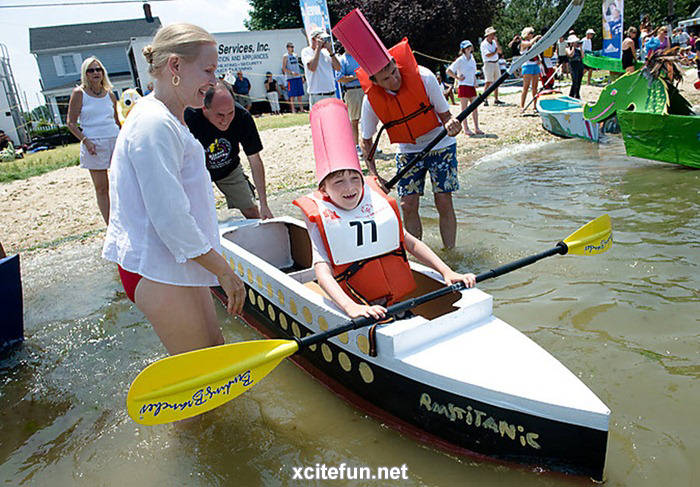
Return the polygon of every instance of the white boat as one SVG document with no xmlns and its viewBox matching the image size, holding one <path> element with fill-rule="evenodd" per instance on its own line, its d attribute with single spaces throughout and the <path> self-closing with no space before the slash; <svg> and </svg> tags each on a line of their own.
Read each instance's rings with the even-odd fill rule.
<svg viewBox="0 0 700 487">
<path fill-rule="evenodd" d="M 527 464 L 602 480 L 606 453 L 610 410 L 583 382 L 540 346 L 492 313 L 492 297 L 475 288 L 447 295 L 414 308 L 412 317 L 377 326 L 372 334 L 367 328 L 352 330 L 292 356 L 296 363 L 355 406 L 406 434 L 458 454 L 487 456 L 498 460 Z M 305 225 L 294 218 L 284 217 L 264 221 L 250 220 L 224 223 L 219 229 L 225 258 L 245 281 L 247 296 L 243 314 L 247 322 L 266 336 L 277 338 L 299 338 L 347 323 L 348 319 L 317 284 L 311 264 L 311 247 Z M 439 273 L 411 261 L 417 287 L 414 295 L 421 295 L 445 286 Z"/>
<path fill-rule="evenodd" d="M 584 102 L 578 99 L 559 94 L 550 94 L 537 97 L 536 108 L 541 119 L 543 127 L 548 131 L 558 136 L 570 138 L 576 137 L 585 139 L 596 142 L 599 141 L 599 125 L 583 118 L 583 110 Z"/>
</svg>

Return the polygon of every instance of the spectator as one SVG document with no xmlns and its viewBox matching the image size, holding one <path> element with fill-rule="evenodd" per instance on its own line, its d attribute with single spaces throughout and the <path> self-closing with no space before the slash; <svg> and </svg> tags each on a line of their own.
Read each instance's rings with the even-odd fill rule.
<svg viewBox="0 0 700 487">
<path fill-rule="evenodd" d="M 567 39 L 567 55 L 569 58 L 569 62 L 571 69 L 572 84 L 570 90 L 569 97 L 580 99 L 580 88 L 583 76 L 583 52 L 581 46 L 581 41 L 574 35 L 570 35 Z"/>
<path fill-rule="evenodd" d="M 236 78 L 233 84 L 233 88 L 235 95 L 236 101 L 241 105 L 247 110 L 249 111 L 252 106 L 251 98 L 250 98 L 249 94 L 251 86 L 250 81 L 244 77 L 242 71 L 238 70 L 236 74 Z"/>
<path fill-rule="evenodd" d="M 333 70 L 340 71 L 341 66 L 334 53 L 330 52 L 332 48 L 330 41 L 330 36 L 324 29 L 316 28 L 310 32 L 311 45 L 304 48 L 301 53 L 302 63 L 306 73 L 308 87 L 310 108 L 318 101 L 325 98 L 335 97 L 335 78 Z"/>
<path fill-rule="evenodd" d="M 68 129 L 80 140 L 80 166 L 89 170 L 96 194 L 97 203 L 105 223 L 109 223 L 110 206 L 108 172 L 116 141 L 120 128 L 116 104 L 117 100 L 106 70 L 101 62 L 95 56 L 86 58 L 81 67 L 81 84 L 73 89 L 69 102 L 67 118 Z"/>
<path fill-rule="evenodd" d="M 277 82 L 273 77 L 271 72 L 267 71 L 264 83 L 266 92 L 266 96 L 270 104 L 271 112 L 278 115 L 280 114 L 279 95 L 279 90 Z"/>
<path fill-rule="evenodd" d="M 555 63 L 553 59 L 554 53 L 554 45 L 549 47 L 539 56 L 541 61 L 541 69 L 540 78 L 542 83 L 543 89 L 551 90 L 554 86 L 554 75 L 555 71 L 554 67 Z"/>
<path fill-rule="evenodd" d="M 287 83 L 287 96 L 290 103 L 291 113 L 296 113 L 295 102 L 298 104 L 298 109 L 301 113 L 303 109 L 301 98 L 304 93 L 303 81 L 299 64 L 299 59 L 294 52 L 294 43 L 288 42 L 286 46 L 287 50 L 282 59 L 282 70 L 285 75 Z"/>
<path fill-rule="evenodd" d="M 657 49 L 664 51 L 670 47 L 670 41 L 668 37 L 668 29 L 665 25 L 658 28 L 656 37 L 659 42 L 659 46 Z"/>
<path fill-rule="evenodd" d="M 593 53 L 592 43 L 592 39 L 596 32 L 592 29 L 587 29 L 585 38 L 582 41 L 582 46 L 583 56 L 585 57 L 586 53 Z M 591 83 L 591 76 L 593 69 L 584 65 L 584 69 L 587 73 L 587 84 L 590 85 Z"/>
<path fill-rule="evenodd" d="M 3 130 L 0 130 L 0 162 L 9 162 L 14 161 L 17 156 L 14 146 L 10 138 L 5 133 Z"/>
<path fill-rule="evenodd" d="M 272 218 L 267 202 L 264 167 L 260 154 L 263 147 L 253 117 L 239 104 L 235 103 L 234 94 L 229 84 L 219 81 L 214 88 L 208 89 L 201 109 L 186 109 L 185 120 L 191 132 L 204 148 L 206 157 L 206 165 L 212 180 L 225 196 L 229 208 L 238 208 L 246 218 Z M 248 159 L 254 181 L 260 200 L 260 209 L 256 204 L 252 188 L 240 164 L 239 149 L 241 144 Z"/>
<path fill-rule="evenodd" d="M 468 40 L 463 40 L 460 44 L 460 55 L 447 69 L 446 74 L 458 80 L 458 97 L 460 101 L 461 111 L 464 111 L 471 102 L 477 97 L 476 87 L 476 75 L 477 67 L 475 59 L 472 53 L 473 49 L 472 43 Z M 467 117 L 462 122 L 465 134 L 469 136 L 484 133 L 479 129 L 478 118 L 478 111 L 476 108 L 472 113 L 472 117 L 475 129 L 474 133 L 469 129 Z"/>
<path fill-rule="evenodd" d="M 627 30 L 626 37 L 623 41 L 621 47 L 622 52 L 621 59 L 622 66 L 626 73 L 631 73 L 635 71 L 636 67 L 636 60 L 635 41 L 637 33 L 637 29 L 633 26 L 630 26 Z"/>
<path fill-rule="evenodd" d="M 566 48 L 567 46 L 565 38 L 562 35 L 557 43 L 556 47 L 557 57 L 557 64 L 561 69 L 562 75 L 569 74 L 569 59 L 566 53 Z"/>
<path fill-rule="evenodd" d="M 520 107 L 523 111 L 526 105 L 528 90 L 532 90 L 533 97 L 536 95 L 539 81 L 540 67 L 536 59 L 528 59 L 522 66 L 523 86 L 521 97 L 521 102 Z M 521 35 L 520 52 L 522 56 L 542 37 L 534 35 L 534 28 L 527 27 L 522 30 Z"/>
<path fill-rule="evenodd" d="M 339 60 L 341 67 L 339 74 L 338 80 L 344 88 L 344 100 L 347 106 L 353 135 L 356 146 L 356 150 L 361 156 L 361 149 L 359 145 L 359 122 L 361 114 L 361 110 L 364 93 L 355 72 L 360 66 L 350 53 L 346 52 Z"/>
<path fill-rule="evenodd" d="M 142 50 L 155 81 L 155 92 L 137 103 L 117 140 L 110 174 L 112 194 L 110 219 L 102 252 L 103 258 L 116 263 L 126 294 L 145 316 L 169 353 L 173 355 L 224 343 L 209 288 L 220 284 L 228 298 L 227 311 L 232 314 L 240 313 L 246 296 L 244 284 L 221 254 L 214 196 L 204 162 L 204 150 L 184 124 L 185 107 L 201 107 L 205 93 L 216 82 L 217 44 L 212 35 L 195 25 L 176 23 L 159 29 L 152 42 Z"/>
<path fill-rule="evenodd" d="M 483 71 L 485 82 L 484 90 L 488 89 L 500 76 L 499 56 L 503 53 L 496 37 L 496 30 L 492 27 L 488 27 L 485 31 L 485 38 L 481 41 L 480 49 L 483 62 Z M 498 99 L 498 89 L 494 89 L 494 105 L 504 105 L 506 104 Z M 486 98 L 483 105 L 488 106 L 488 101 Z"/>
<path fill-rule="evenodd" d="M 442 88 L 443 94 L 448 101 L 452 104 L 456 104 L 454 94 L 454 88 L 453 84 L 448 83 L 444 81 L 440 73 L 436 73 L 436 78 L 441 88 Z"/>
</svg>

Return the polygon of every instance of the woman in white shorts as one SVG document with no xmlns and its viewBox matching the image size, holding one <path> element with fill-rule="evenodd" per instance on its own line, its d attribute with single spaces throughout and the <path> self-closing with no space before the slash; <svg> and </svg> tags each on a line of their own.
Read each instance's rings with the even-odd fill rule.
<svg viewBox="0 0 700 487">
<path fill-rule="evenodd" d="M 109 80 L 108 74 L 102 63 L 96 57 L 89 57 L 81 65 L 81 84 L 74 88 L 70 98 L 67 118 L 69 130 L 81 141 L 80 166 L 89 170 L 95 188 L 98 207 L 106 223 L 109 223 L 109 192 L 108 173 L 111 157 L 120 128 L 116 105 L 116 97 L 112 91 L 113 87 Z"/>
</svg>

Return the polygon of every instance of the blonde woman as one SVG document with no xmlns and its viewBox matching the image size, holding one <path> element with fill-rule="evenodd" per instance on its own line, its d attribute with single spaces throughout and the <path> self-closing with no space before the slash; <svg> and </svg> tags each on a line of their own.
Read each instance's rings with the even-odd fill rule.
<svg viewBox="0 0 700 487">
<path fill-rule="evenodd" d="M 97 204 L 105 223 L 109 223 L 109 185 L 107 172 L 120 126 L 116 108 L 116 97 L 112 91 L 113 87 L 109 80 L 108 74 L 102 63 L 95 57 L 88 57 L 81 65 L 81 84 L 75 87 L 70 97 L 67 118 L 68 129 L 81 141 L 80 156 L 80 166 L 89 170 L 96 194 Z"/>
<path fill-rule="evenodd" d="M 520 109 L 525 109 L 528 91 L 530 88 L 534 97 L 537 92 L 540 71 L 540 67 L 536 57 L 525 62 L 522 66 L 523 87 L 521 95 Z M 522 30 L 521 35 L 520 51 L 521 55 L 525 54 L 542 36 L 534 36 L 534 28 L 527 27 Z"/>
<path fill-rule="evenodd" d="M 220 284 L 228 298 L 228 313 L 240 313 L 245 297 L 244 285 L 221 255 L 213 190 L 206 167 L 204 149 L 184 124 L 185 107 L 202 107 L 206 92 L 216 84 L 217 53 L 216 42 L 207 31 L 194 25 L 181 23 L 160 28 L 151 45 L 142 49 L 155 84 L 153 93 L 143 98 L 133 107 L 117 140 L 110 176 L 111 206 L 112 211 L 103 249 L 103 257 L 118 264 L 119 274 L 127 295 L 144 314 L 171 355 L 220 344 L 224 341 L 217 320 L 209 287 Z"/>
</svg>

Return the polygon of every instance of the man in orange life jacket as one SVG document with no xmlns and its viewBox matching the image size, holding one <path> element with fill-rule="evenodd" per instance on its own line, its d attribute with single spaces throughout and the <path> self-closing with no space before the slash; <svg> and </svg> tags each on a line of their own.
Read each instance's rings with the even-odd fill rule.
<svg viewBox="0 0 700 487">
<path fill-rule="evenodd" d="M 416 288 L 406 254 L 410 253 L 423 263 L 440 272 L 448 285 L 462 280 L 469 288 L 475 285 L 475 274 L 460 274 L 451 270 L 427 245 L 403 230 L 396 201 L 383 192 L 374 178 L 363 179 L 347 109 L 341 100 L 331 98 L 314 104 L 310 117 L 318 186 L 319 190 L 293 201 L 304 213 L 312 245 L 313 265 L 320 286 L 346 314 L 353 318 L 363 316 L 381 320 L 386 314 L 386 306 L 399 301 Z"/>
<path fill-rule="evenodd" d="M 333 29 L 334 34 L 357 61 L 361 68 L 355 71 L 366 95 L 363 101 L 361 117 L 361 147 L 370 173 L 378 176 L 372 152 L 372 140 L 380 120 L 386 129 L 391 142 L 400 144 L 396 158 L 397 170 L 409 165 L 426 146 L 445 128 L 448 136 L 444 138 L 398 182 L 397 188 L 406 229 L 417 238 L 422 238 L 422 226 L 419 213 L 420 198 L 423 194 L 426 172 L 430 172 L 435 204 L 439 214 L 439 226 L 444 248 L 451 248 L 455 246 L 456 232 L 456 219 L 452 201 L 452 192 L 459 190 L 455 136 L 461 131 L 461 124 L 451 115 L 448 104 L 434 74 L 424 67 L 418 66 L 406 39 L 387 51 L 384 46 L 359 10 L 355 9 L 343 18 Z"/>
</svg>

